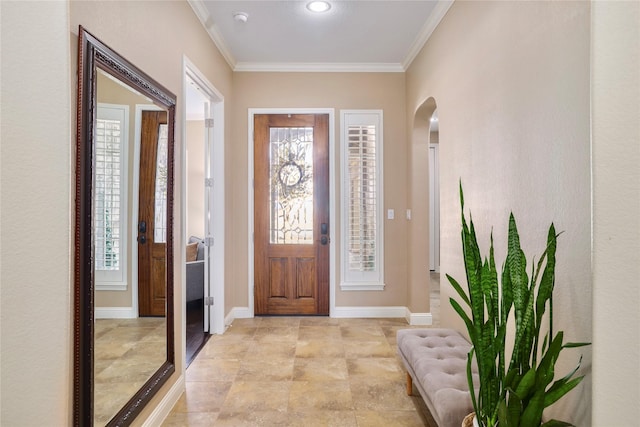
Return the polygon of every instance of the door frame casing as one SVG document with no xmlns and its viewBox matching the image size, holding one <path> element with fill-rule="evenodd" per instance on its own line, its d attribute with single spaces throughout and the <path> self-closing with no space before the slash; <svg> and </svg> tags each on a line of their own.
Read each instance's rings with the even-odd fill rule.
<svg viewBox="0 0 640 427">
<path fill-rule="evenodd" d="M 213 139 L 213 152 L 214 160 L 211 166 L 214 183 L 212 195 L 218 208 L 216 214 L 212 216 L 212 222 L 210 230 L 215 239 L 214 245 L 208 249 L 213 252 L 213 258 L 215 265 L 209 265 L 209 270 L 214 269 L 215 273 L 209 278 L 211 295 L 214 299 L 214 305 L 211 310 L 209 334 L 222 334 L 226 328 L 224 320 L 225 310 L 225 189 L 224 132 L 224 97 L 185 54 L 183 60 L 183 105 L 186 105 L 186 86 L 188 77 L 196 84 L 210 103 L 210 110 L 209 115 L 214 118 Z M 181 150 L 181 222 L 180 239 L 175 239 L 181 243 L 182 262 L 185 258 L 186 242 L 186 146 L 183 142 Z M 186 304 L 182 304 L 180 311 L 180 318 L 183 337 L 181 350 L 185 361 L 186 346 Z M 186 302 L 186 265 L 183 261 L 180 269 L 181 280 L 184 285 L 182 291 L 182 302 Z M 182 140 L 186 142 L 186 108 L 182 108 Z"/>
<path fill-rule="evenodd" d="M 248 246 L 248 306 L 250 318 L 255 316 L 254 297 L 254 276 L 255 272 L 254 261 L 255 248 L 254 241 L 254 213 L 255 209 L 254 200 L 254 118 L 255 114 L 327 114 L 329 118 L 328 128 L 329 150 L 329 231 L 329 317 L 335 317 L 335 301 L 336 267 L 337 263 L 335 246 L 336 242 L 336 196 L 335 191 L 336 187 L 335 166 L 335 108 L 248 108 L 248 114 Z"/>
</svg>

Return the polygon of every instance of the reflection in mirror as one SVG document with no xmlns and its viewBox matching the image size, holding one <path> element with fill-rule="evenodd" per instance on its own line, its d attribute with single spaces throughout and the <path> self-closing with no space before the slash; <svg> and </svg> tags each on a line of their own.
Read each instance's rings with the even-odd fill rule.
<svg viewBox="0 0 640 427">
<path fill-rule="evenodd" d="M 154 106 L 152 100 L 98 69 L 96 90 L 97 106 L 94 143 L 94 219 L 93 223 L 95 296 L 94 426 L 104 426 L 166 360 L 165 271 L 166 211 L 167 137 L 166 112 Z M 150 223 L 148 205 L 153 206 L 154 240 L 142 243 L 143 232 L 139 233 L 136 225 Z M 154 245 L 161 247 L 156 250 L 158 278 L 149 281 L 149 257 L 146 249 Z M 154 127 L 146 123 L 149 115 L 154 116 L 160 114 L 164 122 L 157 125 L 156 139 L 152 133 L 142 134 L 141 130 Z M 154 282 L 159 293 L 154 311 L 144 310 L 150 305 L 147 296 Z M 139 309 L 135 311 L 136 299 L 140 300 Z M 141 147 L 144 147 L 145 157 L 140 157 Z M 149 181 L 154 181 L 154 188 L 149 188 Z M 147 155 L 147 151 L 156 152 L 155 156 Z M 123 313 L 121 307 L 132 307 Z M 147 167 L 154 162 L 155 168 Z"/>
<path fill-rule="evenodd" d="M 77 170 L 76 183 L 76 213 L 74 381 L 74 426 L 129 425 L 150 399 L 175 370 L 173 328 L 173 137 L 175 114 L 175 96 L 90 34 L 80 27 L 79 42 Z"/>
</svg>

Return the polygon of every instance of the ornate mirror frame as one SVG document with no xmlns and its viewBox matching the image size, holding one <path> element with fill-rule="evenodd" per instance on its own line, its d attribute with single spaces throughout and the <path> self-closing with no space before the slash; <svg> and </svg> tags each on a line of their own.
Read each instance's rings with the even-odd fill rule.
<svg viewBox="0 0 640 427">
<path fill-rule="evenodd" d="M 94 295 L 95 290 L 92 239 L 93 202 L 92 192 L 94 124 L 96 119 L 96 85 L 98 68 L 149 98 L 157 105 L 167 110 L 168 117 L 167 214 L 166 250 L 166 327 L 166 359 L 160 367 L 119 411 L 108 425 L 129 425 L 175 371 L 173 288 L 173 203 L 174 181 L 174 136 L 176 96 L 80 26 L 79 30 L 78 57 L 76 171 L 74 283 L 74 399 L 73 426 L 93 426 L 94 404 Z"/>
</svg>

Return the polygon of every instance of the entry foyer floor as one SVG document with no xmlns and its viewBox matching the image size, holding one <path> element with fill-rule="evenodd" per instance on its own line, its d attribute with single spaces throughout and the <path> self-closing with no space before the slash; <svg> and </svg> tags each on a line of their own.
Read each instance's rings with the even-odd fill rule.
<svg viewBox="0 0 640 427">
<path fill-rule="evenodd" d="M 212 336 L 186 371 L 186 390 L 162 426 L 337 426 L 430 426 L 430 417 L 420 397 L 406 395 L 406 373 L 398 356 L 395 337 L 398 329 L 410 328 L 404 319 L 340 319 L 324 317 L 258 317 L 251 319 L 237 319 L 223 335 Z"/>
</svg>

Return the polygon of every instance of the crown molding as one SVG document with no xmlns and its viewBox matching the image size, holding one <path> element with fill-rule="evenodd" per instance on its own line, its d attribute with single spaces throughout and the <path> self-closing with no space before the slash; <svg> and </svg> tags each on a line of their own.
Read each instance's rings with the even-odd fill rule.
<svg viewBox="0 0 640 427">
<path fill-rule="evenodd" d="M 454 0 L 441 0 L 436 2 L 433 12 L 430 14 L 428 19 L 423 26 L 420 32 L 414 41 L 406 57 L 402 64 L 403 70 L 407 70 L 413 61 L 444 17 L 454 2 Z"/>
<path fill-rule="evenodd" d="M 400 73 L 406 71 L 400 63 L 269 63 L 247 62 L 238 62 L 233 70 L 237 72 L 379 72 Z"/>
<path fill-rule="evenodd" d="M 226 45 L 222 36 L 218 30 L 217 27 L 211 18 L 209 13 L 203 1 L 204 0 L 187 0 L 187 1 L 202 24 L 212 40 L 232 70 L 236 68 L 236 60 Z"/>
<path fill-rule="evenodd" d="M 203 0 L 186 0 L 189 4 L 223 57 L 233 71 L 238 72 L 379 72 L 405 72 L 409 67 L 422 48 L 444 17 L 455 0 L 438 0 L 432 12 L 414 41 L 407 55 L 402 63 L 269 63 L 247 62 L 237 62 L 235 58 L 226 45 L 223 38 L 212 19 L 205 5 Z"/>
</svg>

